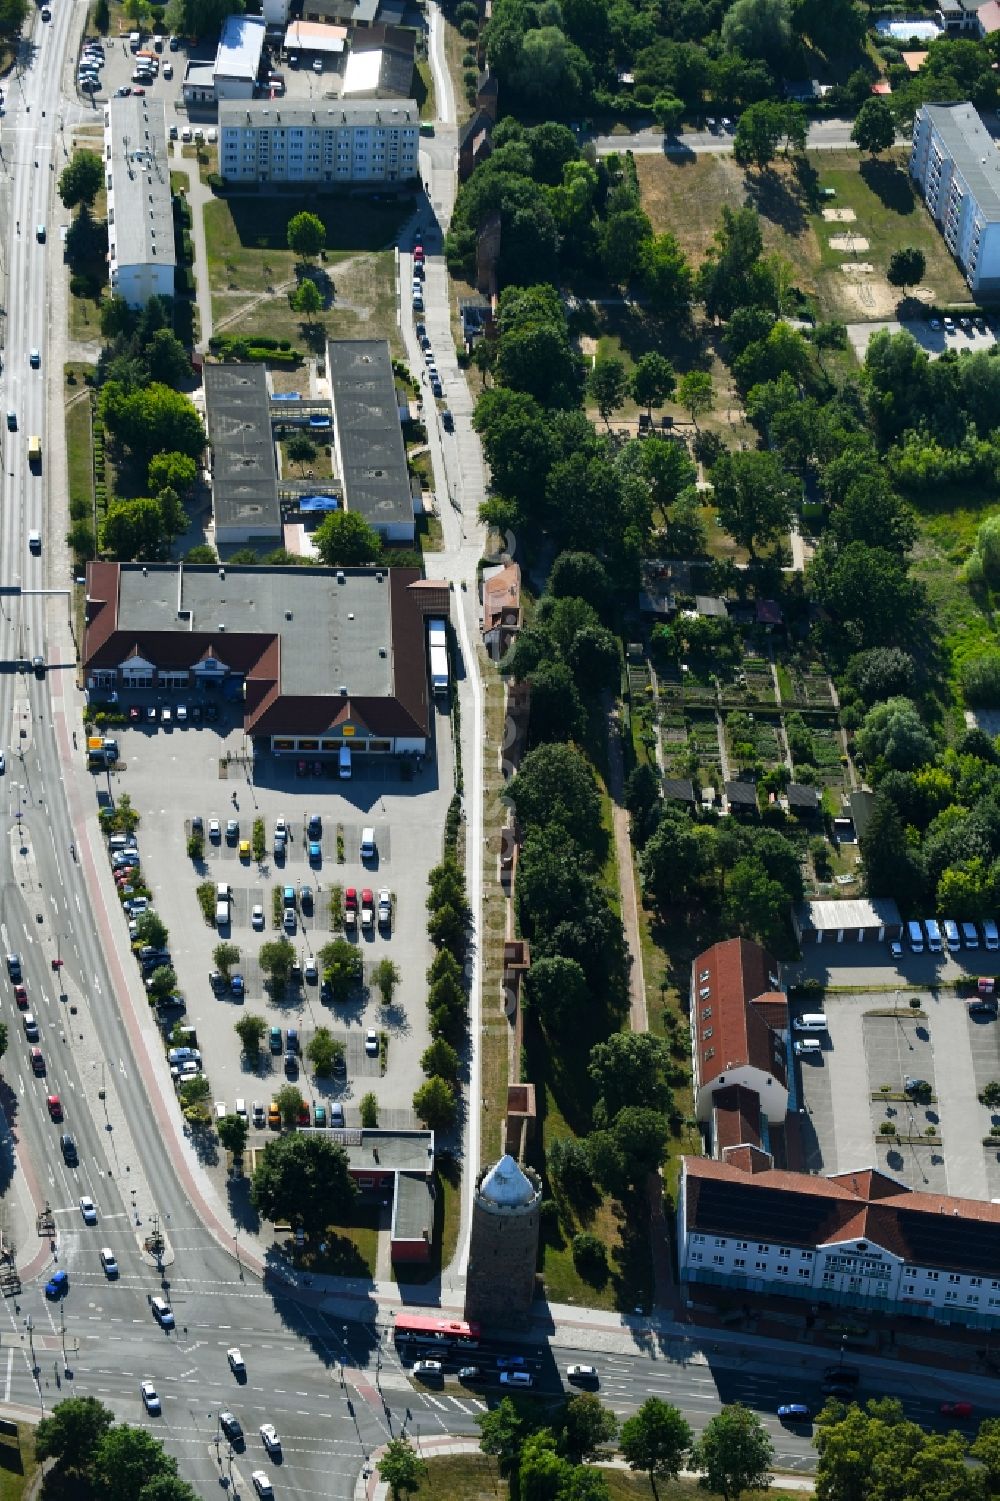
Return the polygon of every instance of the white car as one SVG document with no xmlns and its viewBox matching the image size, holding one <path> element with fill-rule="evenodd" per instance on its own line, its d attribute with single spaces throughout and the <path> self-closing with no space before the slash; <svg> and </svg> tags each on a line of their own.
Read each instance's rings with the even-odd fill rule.
<svg viewBox="0 0 1000 1501">
<path fill-rule="evenodd" d="M 246 1376 L 246 1369 L 244 1360 L 241 1351 L 238 1347 L 230 1347 L 227 1351 L 227 1360 L 233 1374 L 239 1379 Z M 260 1107 L 254 1106 L 255 1111 Z"/>
<path fill-rule="evenodd" d="M 596 1367 L 584 1364 L 573 1364 L 567 1367 L 567 1377 L 570 1381 L 581 1382 L 595 1382 L 598 1378 L 598 1373 Z"/>
<path fill-rule="evenodd" d="M 100 1258 L 101 1264 L 107 1278 L 112 1279 L 117 1277 L 119 1273 L 118 1263 L 111 1248 L 106 1247 L 101 1249 L 100 1253 Z"/>
<path fill-rule="evenodd" d="M 79 1203 L 81 1214 L 85 1223 L 89 1225 L 95 1225 L 98 1221 L 97 1211 L 93 1201 L 89 1196 L 81 1196 Z"/>
<path fill-rule="evenodd" d="M 251 1111 L 252 1121 L 254 1128 L 263 1129 L 266 1124 L 266 1112 L 262 1103 L 256 1101 L 252 1103 Z"/>
<path fill-rule="evenodd" d="M 285 817 L 282 816 L 275 819 L 275 835 L 287 839 L 289 835 L 288 823 Z"/>
<path fill-rule="evenodd" d="M 366 1031 L 365 1042 L 365 1048 L 366 1054 L 373 1056 L 377 1055 L 379 1051 L 379 1042 L 378 1035 L 375 1029 L 371 1028 Z"/>
<path fill-rule="evenodd" d="M 264 926 L 264 911 L 263 906 L 258 904 L 253 907 L 251 918 L 252 926 L 255 930 L 263 930 Z"/>
<path fill-rule="evenodd" d="M 413 1375 L 419 1378 L 436 1380 L 441 1378 L 443 1374 L 443 1366 L 440 1361 L 432 1359 L 424 1359 L 416 1362 L 413 1367 Z"/>
<path fill-rule="evenodd" d="M 270 1501 L 274 1494 L 271 1482 L 266 1472 L 262 1470 L 253 1471 L 251 1478 L 257 1495 L 265 1501 Z"/>
<path fill-rule="evenodd" d="M 283 928 L 286 933 L 295 933 L 297 925 L 296 913 L 294 908 L 285 908 L 283 914 Z"/>
<path fill-rule="evenodd" d="M 377 911 L 379 927 L 387 927 L 391 924 L 392 906 L 391 892 L 386 888 L 381 888 L 378 893 L 378 906 Z"/>
<path fill-rule="evenodd" d="M 143 1403 L 148 1413 L 152 1415 L 159 1415 L 162 1411 L 160 1399 L 152 1382 L 144 1379 L 140 1384 L 140 1391 Z"/>
<path fill-rule="evenodd" d="M 179 723 L 185 723 L 188 718 L 188 711 L 186 706 L 182 704 L 177 706 L 176 711 L 176 718 Z"/>
<path fill-rule="evenodd" d="M 221 826 L 218 818 L 212 817 L 209 821 L 209 838 L 214 842 L 219 842 L 221 839 Z"/>
<path fill-rule="evenodd" d="M 260 1437 L 269 1454 L 275 1455 L 281 1452 L 281 1443 L 279 1435 L 272 1424 L 264 1423 L 259 1428 Z"/>
</svg>

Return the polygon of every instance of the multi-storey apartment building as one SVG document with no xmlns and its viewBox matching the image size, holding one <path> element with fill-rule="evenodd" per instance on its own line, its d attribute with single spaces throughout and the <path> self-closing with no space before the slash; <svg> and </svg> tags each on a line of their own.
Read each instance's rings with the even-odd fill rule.
<svg viewBox="0 0 1000 1501">
<path fill-rule="evenodd" d="M 969 103 L 957 104 L 924 104 L 914 120 L 910 172 L 974 294 L 992 293 L 1000 287 L 1000 154 L 976 110 Z"/>
<path fill-rule="evenodd" d="M 219 105 L 220 174 L 230 182 L 390 183 L 411 180 L 418 174 L 419 108 L 413 100 L 294 103 L 263 101 Z"/>
<path fill-rule="evenodd" d="M 144 306 L 152 296 L 174 297 L 176 259 L 163 104 L 142 96 L 110 100 L 104 111 L 104 160 L 107 195 L 110 281 L 112 294 L 123 297 L 132 308 Z"/>
</svg>

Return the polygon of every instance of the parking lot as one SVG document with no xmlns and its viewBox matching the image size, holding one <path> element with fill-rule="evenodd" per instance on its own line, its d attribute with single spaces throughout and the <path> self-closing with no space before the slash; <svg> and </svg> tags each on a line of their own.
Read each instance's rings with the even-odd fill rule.
<svg viewBox="0 0 1000 1501">
<path fill-rule="evenodd" d="M 101 39 L 106 62 L 100 73 L 100 88 L 95 94 L 79 90 L 79 97 L 97 110 L 120 88 L 143 88 L 147 96 L 165 101 L 168 123 L 182 127 L 188 114 L 192 120 L 215 120 L 216 105 L 194 104 L 188 109 L 183 98 L 183 82 L 187 62 L 211 63 L 215 60 L 217 37 L 196 43 L 178 40 L 177 50 L 170 50 L 169 38 L 162 38 L 162 51 L 156 54 L 161 64 L 153 83 L 135 85 L 136 57 L 130 50 L 127 32 Z M 265 78 L 269 71 L 278 71 L 283 81 L 282 99 L 299 102 L 339 97 L 343 86 L 344 54 L 322 58 L 322 71 L 315 70 L 313 54 L 294 54 L 298 59 L 296 63 L 267 48 L 261 66 Z M 154 38 L 142 32 L 141 51 L 155 52 Z M 267 97 L 266 90 L 260 90 L 260 97 Z M 165 76 L 168 66 L 173 77 Z"/>
<path fill-rule="evenodd" d="M 828 996 L 795 1006 L 796 1012 L 825 1010 L 829 1030 L 820 1053 L 795 1060 L 807 1170 L 828 1174 L 862 1169 L 874 1163 L 917 1190 L 988 1199 L 1000 1195 L 1000 1145 L 983 1144 L 1000 1117 L 979 1102 L 978 1095 L 987 1083 L 1000 1078 L 1000 1024 L 995 1017 L 970 1015 L 966 1000 L 949 990 L 906 990 Z M 891 1136 L 882 1131 L 883 1124 L 894 1128 Z"/>
<path fill-rule="evenodd" d="M 145 720 L 117 732 L 124 771 L 111 777 L 114 796 L 127 792 L 141 819 L 138 836 L 143 875 L 153 895 L 153 906 L 169 929 L 169 953 L 212 1087 L 212 1098 L 232 1108 L 237 1097 L 266 1104 L 285 1080 L 284 1054 L 265 1051 L 255 1073 L 249 1070 L 232 1026 L 242 1013 L 257 1013 L 271 1026 L 296 1028 L 303 1054 L 316 1027 L 325 1026 L 346 1046 L 346 1079 L 316 1081 L 303 1057 L 296 1081 L 308 1102 L 345 1105 L 347 1125 L 359 1125 L 358 1102 L 370 1090 L 380 1100 L 380 1125 L 405 1127 L 417 1124 L 409 1103 L 422 1078 L 418 1061 L 428 1042 L 425 972 L 433 955 L 426 934 L 427 873 L 441 859 L 444 818 L 453 789 L 452 750 L 447 715 L 436 717 L 437 750 L 405 779 L 400 762 L 354 755 L 351 780 L 298 774 L 296 758 L 258 757 L 251 780 L 246 764 L 241 709 L 213 695 L 220 713 L 215 723 L 150 724 Z M 293 983 L 278 1003 L 268 997 L 257 956 L 262 944 L 280 936 L 272 918 L 272 890 L 289 885 L 296 889 L 296 930 L 288 935 L 303 969 L 319 949 L 339 935 L 359 945 L 364 961 L 365 987 L 345 1003 L 323 1003 L 319 983 Z M 332 887 L 389 888 L 394 902 L 391 927 L 335 934 L 329 909 Z M 212 991 L 213 951 L 222 938 L 238 945 L 246 995 Z M 204 880 L 228 882 L 233 892 L 231 923 L 222 932 L 205 922 L 195 892 Z M 224 837 L 227 820 L 239 820 L 239 839 L 251 839 L 255 817 L 264 819 L 268 853 L 259 865 Z M 194 817 L 220 820 L 223 833 L 218 843 L 206 840 L 204 861 L 196 864 L 186 855 L 187 836 Z M 380 959 L 392 958 L 401 975 L 391 1008 L 384 1008 L 370 978 Z M 370 1027 L 388 1033 L 387 1069 L 383 1078 L 378 1057 L 365 1052 L 365 1033 Z M 292 837 L 283 860 L 271 854 L 275 819 L 286 817 Z M 320 859 L 310 861 L 305 831 L 310 814 L 321 816 Z M 374 827 L 378 857 L 362 863 L 359 847 L 363 827 Z M 313 892 L 311 913 L 297 898 L 303 884 Z M 263 906 L 263 931 L 251 927 L 253 907 Z M 344 858 L 338 862 L 338 833 Z"/>
<path fill-rule="evenodd" d="M 864 360 L 869 340 L 884 329 L 894 334 L 904 331 L 911 334 L 932 359 L 947 351 L 968 352 L 980 352 L 990 349 L 996 342 L 996 331 L 980 319 L 978 328 L 971 318 L 960 320 L 955 318 L 951 329 L 947 328 L 939 317 L 932 320 L 888 320 L 848 323 L 848 335 L 859 362 Z"/>
</svg>

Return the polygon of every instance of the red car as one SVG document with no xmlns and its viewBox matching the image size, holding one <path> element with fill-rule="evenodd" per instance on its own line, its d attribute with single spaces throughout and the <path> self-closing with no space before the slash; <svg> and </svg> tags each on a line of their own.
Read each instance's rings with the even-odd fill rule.
<svg viewBox="0 0 1000 1501">
<path fill-rule="evenodd" d="M 973 1404 L 967 1400 L 959 1400 L 951 1402 L 943 1402 L 940 1406 L 941 1414 L 959 1418 L 969 1418 L 973 1412 Z"/>
<path fill-rule="evenodd" d="M 421 244 L 414 244 L 413 257 L 415 261 L 419 263 L 424 261 L 425 255 L 423 247 Z"/>
<path fill-rule="evenodd" d="M 26 989 L 22 983 L 15 986 L 15 998 L 18 1008 L 23 1010 L 28 1008 L 28 999 Z"/>
<path fill-rule="evenodd" d="M 53 1121 L 61 1121 L 63 1118 L 63 1111 L 60 1097 L 57 1095 L 49 1095 L 47 1098 L 47 1106 L 50 1117 Z"/>
<path fill-rule="evenodd" d="M 308 1104 L 303 1102 L 298 1113 L 298 1126 L 310 1126 L 310 1112 Z"/>
<path fill-rule="evenodd" d="M 358 906 L 356 888 L 348 887 L 345 892 L 345 909 L 349 911 L 356 911 Z"/>
</svg>

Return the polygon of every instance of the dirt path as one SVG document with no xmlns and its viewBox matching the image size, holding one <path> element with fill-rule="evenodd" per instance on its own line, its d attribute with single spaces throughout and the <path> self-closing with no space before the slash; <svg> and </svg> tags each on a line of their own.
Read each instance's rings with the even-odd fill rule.
<svg viewBox="0 0 1000 1501">
<path fill-rule="evenodd" d="M 638 910 L 628 813 L 623 805 L 624 779 L 621 739 L 622 728 L 619 715 L 613 711 L 608 717 L 608 738 L 609 760 L 608 790 L 613 802 L 612 817 L 622 921 L 631 962 L 629 974 L 630 1027 L 635 1033 L 648 1031 L 648 1021 L 638 920 Z"/>
</svg>

